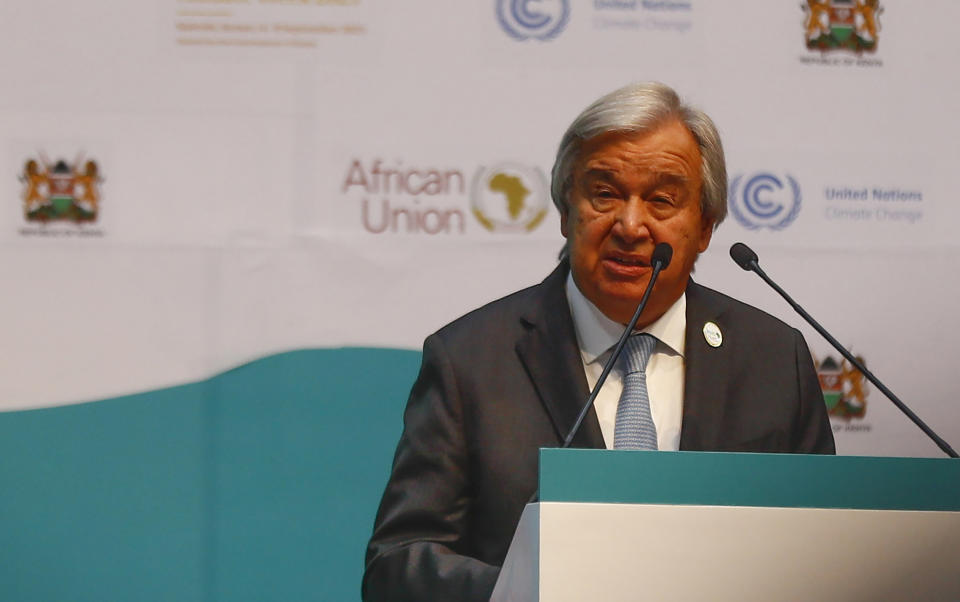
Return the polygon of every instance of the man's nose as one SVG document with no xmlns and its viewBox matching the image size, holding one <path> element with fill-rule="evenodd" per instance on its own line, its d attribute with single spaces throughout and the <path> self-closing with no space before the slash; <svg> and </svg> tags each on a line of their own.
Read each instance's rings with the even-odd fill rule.
<svg viewBox="0 0 960 602">
<path fill-rule="evenodd" d="M 614 232 L 618 237 L 627 242 L 632 242 L 650 237 L 649 222 L 649 215 L 645 204 L 641 198 L 634 197 L 630 199 L 620 207 L 614 227 Z"/>
</svg>

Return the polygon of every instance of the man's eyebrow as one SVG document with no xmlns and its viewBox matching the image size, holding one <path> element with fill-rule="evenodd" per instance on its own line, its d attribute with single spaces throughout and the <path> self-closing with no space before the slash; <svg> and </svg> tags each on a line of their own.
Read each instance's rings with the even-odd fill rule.
<svg viewBox="0 0 960 602">
<path fill-rule="evenodd" d="M 616 179 L 614 170 L 605 168 L 591 168 L 585 170 L 582 175 L 586 178 L 597 179 L 604 179 L 611 180 Z"/>
<path fill-rule="evenodd" d="M 685 175 L 677 173 L 662 172 L 657 174 L 655 180 L 657 184 L 677 184 L 682 185 L 689 182 L 689 178 Z"/>
<path fill-rule="evenodd" d="M 660 172 L 655 175 L 654 181 L 654 185 L 663 185 L 668 184 L 683 185 L 689 182 L 690 178 L 683 174 L 672 172 Z M 583 173 L 583 177 L 589 179 L 617 180 L 616 170 L 602 167 L 587 168 Z"/>
</svg>

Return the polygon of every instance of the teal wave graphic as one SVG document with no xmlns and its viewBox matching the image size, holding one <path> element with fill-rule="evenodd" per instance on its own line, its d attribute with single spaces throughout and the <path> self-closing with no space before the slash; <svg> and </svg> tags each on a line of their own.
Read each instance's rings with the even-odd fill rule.
<svg viewBox="0 0 960 602">
<path fill-rule="evenodd" d="M 92 403 L 0 414 L 0 534 L 0 599 L 26 601 L 176 600 L 181 601 L 299 600 L 358 600 L 365 546 L 402 424 L 402 409 L 420 362 L 420 352 L 384 349 L 352 348 L 302 350 L 266 357 L 201 382 Z"/>
</svg>

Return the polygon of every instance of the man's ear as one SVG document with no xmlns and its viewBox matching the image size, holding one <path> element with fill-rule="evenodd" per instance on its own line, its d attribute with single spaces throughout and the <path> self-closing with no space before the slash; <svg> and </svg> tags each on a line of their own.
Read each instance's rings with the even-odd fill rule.
<svg viewBox="0 0 960 602">
<path fill-rule="evenodd" d="M 702 253 L 707 250 L 711 240 L 715 222 L 713 221 L 708 221 L 702 226 L 698 248 L 698 252 Z"/>
<path fill-rule="evenodd" d="M 568 238 L 569 233 L 568 230 L 568 226 L 569 208 L 566 208 L 560 211 L 560 218 L 561 222 L 560 227 L 561 233 L 564 238 Z"/>
</svg>

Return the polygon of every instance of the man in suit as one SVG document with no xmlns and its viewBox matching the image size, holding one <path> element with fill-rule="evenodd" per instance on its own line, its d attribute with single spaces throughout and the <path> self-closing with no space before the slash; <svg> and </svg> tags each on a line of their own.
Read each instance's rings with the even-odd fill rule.
<svg viewBox="0 0 960 602">
<path fill-rule="evenodd" d="M 523 507 L 536 488 L 538 448 L 558 446 L 573 423 L 624 325 L 629 321 L 650 280 L 650 260 L 655 244 L 666 241 L 673 249 L 673 259 L 659 277 L 635 331 L 653 338 L 653 351 L 646 363 L 644 405 L 656 449 L 834 453 L 833 439 L 812 359 L 800 333 L 758 310 L 695 283 L 689 278 L 698 255 L 708 247 L 712 233 L 726 214 L 726 175 L 722 147 L 713 122 L 705 114 L 681 103 L 675 92 L 662 84 L 634 84 L 599 99 L 575 120 L 561 142 L 553 172 L 552 194 L 561 216 L 561 231 L 567 242 L 559 266 L 540 284 L 494 302 L 451 323 L 425 340 L 423 363 L 405 412 L 405 425 L 369 546 L 363 586 L 364 600 L 488 600 Z M 612 373 L 574 440 L 574 446 L 592 448 L 621 447 L 621 417 L 629 385 L 619 369 Z"/>
</svg>

